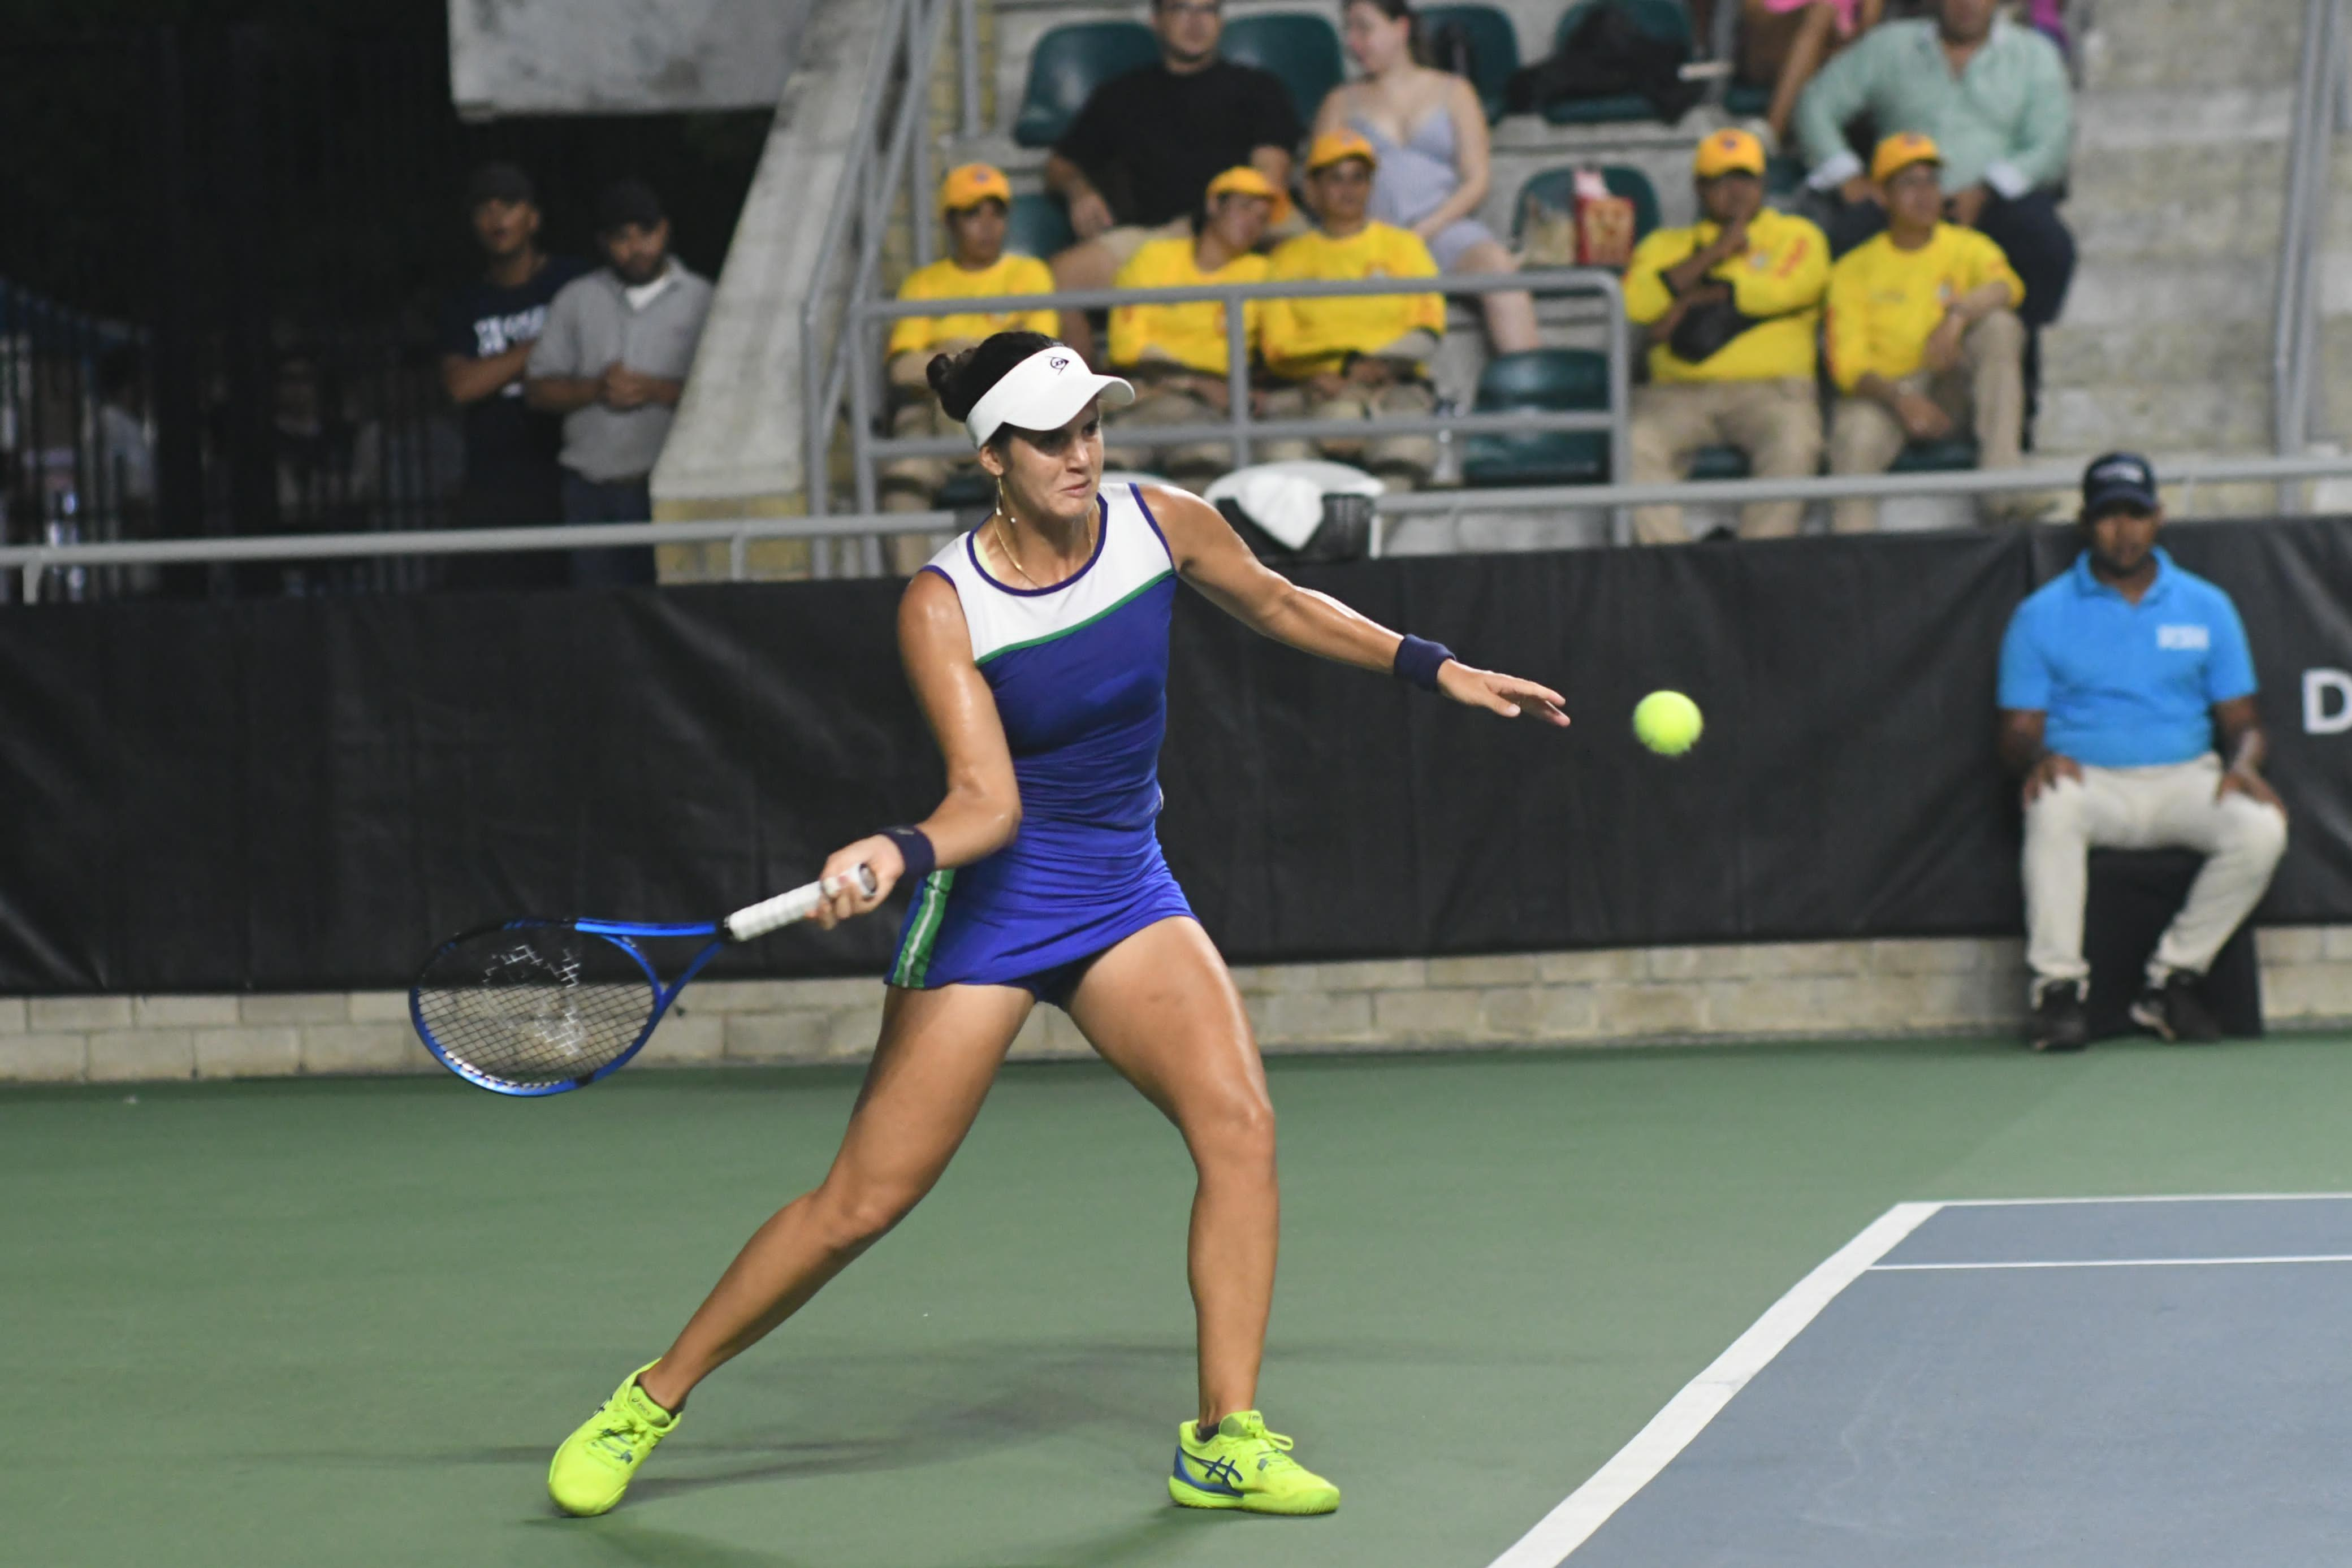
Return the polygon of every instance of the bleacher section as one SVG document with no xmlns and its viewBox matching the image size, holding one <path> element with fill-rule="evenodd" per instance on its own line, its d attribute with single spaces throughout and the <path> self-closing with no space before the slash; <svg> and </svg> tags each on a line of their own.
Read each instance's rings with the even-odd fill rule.
<svg viewBox="0 0 2352 1568">
<path fill-rule="evenodd" d="M 2044 336 L 2039 455 L 2069 458 L 2116 444 L 2174 452 L 2248 453 L 2268 446 L 2268 315 L 2300 0 L 2263 0 L 2220 10 L 2179 0 L 2151 0 L 2080 29 L 2084 69 L 2068 217 L 2081 241 L 2082 265 L 2063 319 Z M 933 169 L 977 159 L 1005 168 L 1017 193 L 1014 244 L 1046 255 L 1066 241 L 1066 218 L 1041 189 L 1045 148 L 1095 80 L 1151 57 L 1141 0 L 982 0 L 984 123 L 977 137 L 958 136 L 942 91 Z M 1636 199 L 1643 228 L 1692 221 L 1689 149 L 1745 101 L 1703 103 L 1673 126 L 1660 124 L 1638 99 L 1571 116 L 1502 115 L 1495 125 L 1492 188 L 1480 215 L 1500 235 L 1520 231 L 1525 192 L 1560 182 L 1573 166 L 1607 166 L 1612 186 Z M 1227 0 L 1226 52 L 1278 68 L 1307 115 L 1339 59 L 1334 6 L 1290 0 Z M 1460 300 L 1436 371 L 1441 395 L 1458 407 L 1564 406 L 1575 356 L 1543 355 L 1549 372 L 1506 366 L 1490 376 L 1475 313 Z M 1574 19 L 1563 0 L 1501 0 L 1424 9 L 1431 28 L 1450 23 L 1474 38 L 1482 91 L 1496 112 L 1511 60 L 1541 58 Z M 1603 537 L 1598 514 L 1483 523 L 1468 493 L 1460 518 L 1404 524 L 1390 540 L 1400 550 L 1590 542 Z M 1459 442 L 1447 468 L 1475 482 L 1534 470 L 1592 474 L 1607 467 L 1574 455 L 1587 438 L 1550 436 L 1551 451 L 1515 452 L 1527 442 Z M 1597 350 L 1597 326 L 1571 301 L 1540 303 L 1549 350 Z M 1919 498 L 1889 503 L 1885 526 L 1944 526 L 1965 520 L 1966 503 Z M 1660 31 L 1682 26 L 1679 0 L 1641 0 Z M 2352 386 L 2352 357 L 2331 344 L 2328 379 Z M 1965 462 L 1965 449 L 1912 455 L 1904 467 Z M 1699 476 L 1734 476 L 1741 465 L 1727 453 L 1706 459 Z M 820 131 L 779 130 L 779 149 Z M 941 82 L 953 74 L 953 41 L 942 48 Z M 692 494 L 717 494 L 715 479 L 699 475 Z M 761 387 L 754 396 L 792 398 L 792 390 Z"/>
</svg>

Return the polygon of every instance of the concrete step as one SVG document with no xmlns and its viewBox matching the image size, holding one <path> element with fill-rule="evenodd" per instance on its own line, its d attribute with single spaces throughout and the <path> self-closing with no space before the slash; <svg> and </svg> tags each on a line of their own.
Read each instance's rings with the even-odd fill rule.
<svg viewBox="0 0 2352 1568">
<path fill-rule="evenodd" d="M 2084 260 L 2114 258 L 2163 262 L 2265 256 L 2273 253 L 2281 222 L 2286 148 L 2284 142 L 2263 141 L 2110 150 L 2078 159 L 2064 213 Z"/>
<path fill-rule="evenodd" d="M 2132 0 L 2106 6 L 2086 50 L 2084 84 L 2093 90 L 2150 89 L 2182 95 L 2273 87 L 2294 81 L 2304 14 L 2302 0 L 2238 0 L 2221 5 L 2192 0 Z"/>
</svg>

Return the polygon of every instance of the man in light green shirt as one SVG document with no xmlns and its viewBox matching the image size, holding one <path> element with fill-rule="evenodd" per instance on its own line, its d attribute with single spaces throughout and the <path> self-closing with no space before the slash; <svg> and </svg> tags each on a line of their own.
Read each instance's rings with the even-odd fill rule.
<svg viewBox="0 0 2352 1568">
<path fill-rule="evenodd" d="M 1942 180 L 1949 222 L 1980 230 L 2000 246 L 2027 287 L 2020 315 L 2030 329 L 2044 325 L 2058 315 L 2074 266 L 2074 245 L 2054 205 L 2069 157 L 2073 127 L 2071 89 L 2059 50 L 2046 37 L 1995 16 L 1995 0 L 1940 0 L 1935 17 L 1885 23 L 1837 55 L 1809 84 L 1798 105 L 1794 131 L 1810 172 L 1807 183 L 1839 204 L 1826 226 L 1833 251 L 1841 254 L 1886 227 L 1885 208 L 1845 136 L 1845 126 L 1866 111 L 1879 137 L 1912 131 L 1932 137 L 1943 152 Z"/>
</svg>

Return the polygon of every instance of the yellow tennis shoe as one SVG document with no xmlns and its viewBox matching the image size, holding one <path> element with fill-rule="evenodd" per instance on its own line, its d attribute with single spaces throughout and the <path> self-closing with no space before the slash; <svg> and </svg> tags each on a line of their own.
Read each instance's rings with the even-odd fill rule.
<svg viewBox="0 0 2352 1568">
<path fill-rule="evenodd" d="M 548 1473 L 550 1497 L 563 1512 L 577 1516 L 601 1515 L 618 1504 L 635 1473 L 658 1442 L 676 1429 L 680 1416 L 659 1407 L 638 1385 L 637 1378 L 656 1363 L 650 1363 L 631 1375 L 607 1402 L 557 1448 Z"/>
<path fill-rule="evenodd" d="M 1172 1500 L 1183 1506 L 1292 1515 L 1323 1514 L 1337 1511 L 1340 1489 L 1297 1463 L 1290 1456 L 1292 1438 L 1267 1431 L 1261 1414 L 1255 1410 L 1224 1415 L 1214 1433 L 1203 1441 L 1193 1421 L 1181 1422 L 1169 1489 Z"/>
</svg>

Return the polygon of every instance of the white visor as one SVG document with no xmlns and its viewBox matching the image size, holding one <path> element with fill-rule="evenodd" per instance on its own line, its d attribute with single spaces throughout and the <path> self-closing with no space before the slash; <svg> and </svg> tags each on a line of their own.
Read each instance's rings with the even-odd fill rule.
<svg viewBox="0 0 2352 1568">
<path fill-rule="evenodd" d="M 1061 429 L 1092 401 L 1099 397 L 1106 406 L 1121 407 L 1134 401 L 1133 386 L 1125 380 L 1093 373 L 1075 350 L 1058 344 L 1037 351 L 1013 368 L 975 403 L 965 423 L 975 447 L 983 446 L 1003 426 L 1043 433 Z"/>
</svg>

